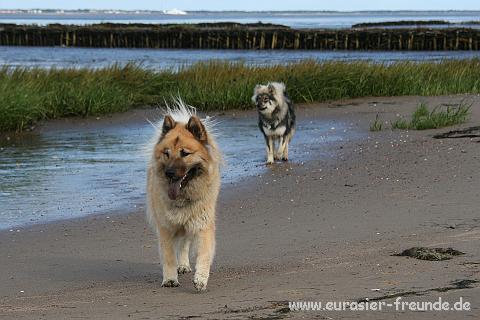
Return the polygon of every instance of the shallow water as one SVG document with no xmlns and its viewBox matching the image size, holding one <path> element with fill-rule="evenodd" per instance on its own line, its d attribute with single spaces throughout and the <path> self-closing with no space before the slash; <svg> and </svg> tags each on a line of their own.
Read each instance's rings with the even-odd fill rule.
<svg viewBox="0 0 480 320">
<path fill-rule="evenodd" d="M 280 24 L 298 28 L 348 28 L 357 23 L 408 20 L 443 20 L 453 22 L 471 21 L 478 20 L 479 11 L 414 11 L 370 12 L 364 11 L 362 12 L 251 12 L 191 12 L 187 15 L 183 16 L 167 15 L 158 13 L 144 14 L 123 13 L 115 14 L 16 14 L 0 14 L 0 22 L 5 23 L 30 24 L 44 25 L 53 23 L 82 25 L 99 23 L 103 22 L 124 23 L 197 23 L 229 21 L 243 23 L 254 23 L 259 22 Z"/>
<path fill-rule="evenodd" d="M 101 129 L 60 129 L 16 138 L 0 148 L 0 229 L 7 229 L 21 226 L 119 210 L 123 212 L 132 212 L 143 201 L 145 192 L 145 172 L 146 160 L 143 147 L 153 133 L 153 128 L 149 123 L 139 125 L 110 125 Z M 222 172 L 222 184 L 228 184 L 246 176 L 256 175 L 268 170 L 264 164 L 265 149 L 264 140 L 257 127 L 255 118 L 234 119 L 220 119 L 217 127 L 219 144 L 225 155 L 226 164 Z M 342 140 L 348 134 L 349 138 L 360 135 L 352 128 L 335 122 L 321 121 L 301 121 L 292 144 L 291 155 L 294 164 L 310 159 L 313 150 L 317 156 L 330 157 L 323 146 L 325 142 Z"/>
<path fill-rule="evenodd" d="M 136 63 L 146 68 L 159 70 L 166 69 L 177 69 L 182 66 L 187 66 L 198 62 L 216 59 L 232 62 L 243 62 L 250 65 L 266 65 L 292 63 L 307 59 L 319 61 L 369 61 L 379 63 L 390 63 L 398 61 L 439 61 L 447 59 L 457 59 L 480 58 L 480 51 L 425 51 L 421 52 L 393 51 L 388 52 L 376 51 L 369 52 L 359 51 L 307 51 L 297 50 L 293 51 L 283 50 L 270 51 L 248 50 L 188 50 L 158 49 L 109 49 L 85 48 L 36 47 L 0 47 L 0 66 L 4 65 L 26 67 L 55 68 L 99 68 L 108 66 L 116 63 L 122 65 L 129 63 Z"/>
</svg>

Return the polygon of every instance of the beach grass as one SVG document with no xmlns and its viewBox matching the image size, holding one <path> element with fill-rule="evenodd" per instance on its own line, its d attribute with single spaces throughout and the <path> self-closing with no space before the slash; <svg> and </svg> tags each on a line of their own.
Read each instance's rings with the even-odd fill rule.
<svg viewBox="0 0 480 320">
<path fill-rule="evenodd" d="M 380 121 L 379 116 L 377 113 L 375 120 L 371 123 L 370 127 L 370 131 L 374 132 L 381 131 L 383 128 L 383 124 L 381 120 Z"/>
<path fill-rule="evenodd" d="M 434 107 L 431 111 L 425 103 L 420 103 L 412 115 L 409 121 L 403 118 L 393 121 L 391 125 L 393 129 L 401 129 L 406 130 L 411 129 L 418 130 L 435 129 L 463 123 L 468 119 L 470 112 L 471 104 L 462 101 L 458 106 L 443 106 L 441 105 Z"/>
<path fill-rule="evenodd" d="M 480 93 L 480 59 L 436 62 L 400 62 L 389 64 L 377 64 L 369 62 L 328 62 L 320 63 L 308 60 L 293 64 L 269 66 L 257 66 L 219 61 L 204 62 L 174 70 L 156 71 L 143 68 L 139 65 L 129 64 L 124 66 L 116 65 L 101 69 L 37 69 L 3 67 L 0 71 L 0 131 L 23 131 L 38 120 L 74 116 L 90 116 L 122 111 L 141 106 L 160 106 L 178 96 L 202 111 L 218 111 L 230 109 L 248 109 L 253 107 L 250 100 L 255 84 L 271 81 L 282 81 L 286 83 L 288 93 L 295 103 L 308 103 L 367 96 L 391 96 L 414 95 L 428 96 L 467 93 Z"/>
</svg>

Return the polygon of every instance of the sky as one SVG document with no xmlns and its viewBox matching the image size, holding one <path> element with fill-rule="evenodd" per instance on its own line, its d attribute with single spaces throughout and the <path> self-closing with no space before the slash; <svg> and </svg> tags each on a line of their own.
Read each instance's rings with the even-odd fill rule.
<svg viewBox="0 0 480 320">
<path fill-rule="evenodd" d="M 0 0 L 0 9 L 19 9 L 38 8 L 73 9 L 115 9 L 134 10 L 138 9 L 155 10 L 159 10 L 176 8 L 184 10 L 244 10 L 248 11 L 265 10 L 333 10 L 344 11 L 367 10 L 480 10 L 480 0 L 404 0 L 400 1 L 392 0 L 339 0 L 335 1 L 329 0 L 287 0 L 283 1 L 277 0 L 236 0 L 232 1 L 228 0 L 137 0 L 133 1 L 129 0 L 68 0 Z"/>
</svg>

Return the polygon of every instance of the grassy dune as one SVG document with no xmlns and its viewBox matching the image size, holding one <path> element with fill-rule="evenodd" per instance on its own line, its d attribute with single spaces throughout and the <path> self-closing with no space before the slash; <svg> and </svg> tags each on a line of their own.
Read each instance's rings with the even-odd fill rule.
<svg viewBox="0 0 480 320">
<path fill-rule="evenodd" d="M 237 108 L 243 109 L 252 108 L 250 100 L 255 84 L 271 81 L 285 81 L 290 97 L 297 103 L 312 102 L 367 96 L 438 95 L 464 93 L 480 93 L 480 59 L 472 60 L 416 63 L 402 62 L 387 65 L 364 62 L 333 62 L 319 63 L 308 61 L 282 66 L 259 67 L 235 63 L 221 62 L 200 63 L 177 71 L 156 71 L 146 70 L 136 65 L 116 66 L 98 70 L 90 69 L 45 70 L 41 69 L 7 68 L 0 69 L 0 131 L 21 130 L 38 120 L 72 116 L 96 115 L 127 110 L 139 106 L 163 104 L 164 99 L 168 101 L 174 96 L 180 95 L 187 103 L 194 105 L 201 110 L 223 110 Z"/>
</svg>

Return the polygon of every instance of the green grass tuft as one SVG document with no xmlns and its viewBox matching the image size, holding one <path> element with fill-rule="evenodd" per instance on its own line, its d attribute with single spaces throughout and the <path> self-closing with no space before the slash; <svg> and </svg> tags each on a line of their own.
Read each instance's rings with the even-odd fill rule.
<svg viewBox="0 0 480 320">
<path fill-rule="evenodd" d="M 381 131 L 383 129 L 383 125 L 382 121 L 379 120 L 379 115 L 377 114 L 375 119 L 370 126 L 370 131 L 374 132 Z"/>
<path fill-rule="evenodd" d="M 457 106 L 437 106 L 430 111 L 425 103 L 420 103 L 419 105 L 413 114 L 410 121 L 403 119 L 398 119 L 391 123 L 392 129 L 401 129 L 405 130 L 410 129 L 418 130 L 435 129 L 463 123 L 469 118 L 471 105 L 464 102 L 462 102 Z"/>
<path fill-rule="evenodd" d="M 428 96 L 467 93 L 480 93 L 480 59 L 417 63 L 401 62 L 390 64 L 378 64 L 367 62 L 326 62 L 320 63 L 308 60 L 293 64 L 269 66 L 251 66 L 241 63 L 232 63 L 219 61 L 203 62 L 179 70 L 156 71 L 144 69 L 137 65 L 131 64 L 124 66 L 115 65 L 102 69 L 50 69 L 0 68 L 0 131 L 23 130 L 36 121 L 71 116 L 85 116 L 124 111 L 139 106 L 156 106 L 171 101 L 172 97 L 180 95 L 185 101 L 203 111 L 253 108 L 250 100 L 255 84 L 271 81 L 282 81 L 286 83 L 288 93 L 295 103 L 307 103 L 368 96 L 386 96 L 419 95 Z"/>
</svg>

